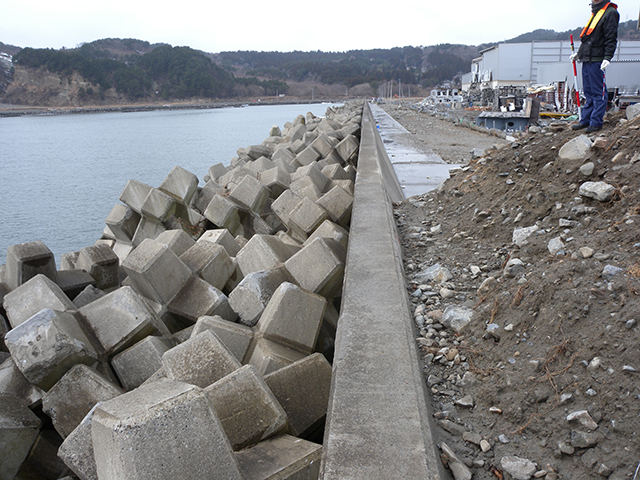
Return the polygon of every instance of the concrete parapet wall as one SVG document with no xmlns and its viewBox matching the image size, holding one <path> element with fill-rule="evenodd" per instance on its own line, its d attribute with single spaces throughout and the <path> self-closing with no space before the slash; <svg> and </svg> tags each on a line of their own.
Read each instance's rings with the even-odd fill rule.
<svg viewBox="0 0 640 480">
<path fill-rule="evenodd" d="M 400 248 L 394 221 L 391 202 L 398 199 L 397 181 L 377 133 L 369 107 L 365 106 L 361 131 L 361 140 L 344 284 L 342 309 L 337 332 L 331 390 L 324 441 L 324 455 L 320 477 L 324 480 L 367 479 L 387 480 L 392 478 L 429 479 L 447 478 L 432 440 L 426 388 L 420 367 L 406 291 Z"/>
</svg>

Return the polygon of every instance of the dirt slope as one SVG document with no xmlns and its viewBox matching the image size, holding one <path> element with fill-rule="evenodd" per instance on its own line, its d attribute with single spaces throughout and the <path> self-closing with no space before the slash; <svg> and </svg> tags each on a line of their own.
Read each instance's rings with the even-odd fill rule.
<svg viewBox="0 0 640 480">
<path fill-rule="evenodd" d="M 436 191 L 402 202 L 395 210 L 404 252 L 404 263 L 417 327 L 415 335 L 424 359 L 424 373 L 433 396 L 437 438 L 454 451 L 443 453 L 443 460 L 456 470 L 453 452 L 477 479 L 513 478 L 632 479 L 640 460 L 640 229 L 640 117 L 628 122 L 622 113 L 607 116 L 604 129 L 589 138 L 597 143 L 579 160 L 560 160 L 559 153 L 564 144 L 581 135 L 565 126 L 546 127 L 518 138 L 518 143 L 490 150 L 486 156 L 472 161 Z M 386 106 L 387 111 L 410 130 L 426 137 L 437 129 L 425 126 L 435 120 L 398 106 Z M 579 194 L 581 184 L 602 181 L 615 187 L 611 200 L 601 202 Z M 455 311 L 474 314 L 470 323 L 458 331 L 449 322 Z M 447 125 L 450 144 L 462 144 L 470 130 Z M 437 264 L 447 269 L 452 278 L 428 280 L 424 270 Z M 519 248 L 513 241 L 514 228 L 538 227 Z M 440 140 L 442 153 L 448 147 Z"/>
</svg>

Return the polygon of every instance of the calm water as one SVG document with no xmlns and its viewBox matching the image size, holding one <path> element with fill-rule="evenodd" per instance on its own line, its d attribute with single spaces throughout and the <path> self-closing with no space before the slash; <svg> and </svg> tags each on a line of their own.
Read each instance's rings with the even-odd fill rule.
<svg viewBox="0 0 640 480">
<path fill-rule="evenodd" d="M 119 202 L 119 195 L 129 179 L 135 179 L 157 187 L 176 164 L 199 176 L 200 183 L 211 165 L 218 163 L 228 165 L 238 148 L 260 143 L 267 137 L 272 124 L 282 128 L 285 123 L 309 111 L 318 116 L 324 115 L 329 104 L 258 106 L 226 109 L 89 114 L 0 118 L 0 265 L 5 263 L 7 246 L 41 239 L 52 251 L 59 266 L 61 255 L 93 244 L 102 234 L 105 219 L 115 204 Z"/>
</svg>

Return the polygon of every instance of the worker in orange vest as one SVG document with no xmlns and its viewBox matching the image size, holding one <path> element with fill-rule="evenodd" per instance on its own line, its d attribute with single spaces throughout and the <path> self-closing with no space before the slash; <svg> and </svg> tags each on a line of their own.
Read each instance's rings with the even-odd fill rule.
<svg viewBox="0 0 640 480">
<path fill-rule="evenodd" d="M 605 72 L 613 57 L 617 46 L 619 15 L 616 4 L 603 0 L 593 0 L 591 5 L 592 9 L 592 15 L 580 35 L 581 43 L 579 51 L 571 55 L 571 61 L 578 61 L 582 63 L 583 92 L 586 98 L 586 103 L 582 109 L 580 121 L 571 127 L 575 130 L 586 128 L 587 133 L 595 132 L 601 129 L 608 100 L 608 95 L 605 77 Z"/>
</svg>

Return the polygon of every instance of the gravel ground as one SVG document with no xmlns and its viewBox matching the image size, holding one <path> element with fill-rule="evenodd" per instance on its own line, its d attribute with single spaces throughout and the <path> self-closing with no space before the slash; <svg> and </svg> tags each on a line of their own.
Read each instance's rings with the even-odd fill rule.
<svg viewBox="0 0 640 480">
<path fill-rule="evenodd" d="M 534 128 L 511 143 L 402 106 L 386 104 L 381 107 L 449 163 L 467 164 L 434 192 L 409 198 L 395 208 L 416 329 L 416 337 L 424 362 L 424 374 L 432 394 L 436 439 L 445 462 L 456 479 L 634 479 L 640 460 L 640 354 L 639 345 L 640 296 L 640 117 L 628 121 L 621 112 L 607 116 L 603 130 L 586 138 L 563 123 Z M 588 183 L 606 187 L 608 196 L 600 200 L 592 198 Z M 471 149 L 486 149 L 486 155 L 471 160 Z M 565 144 L 579 144 L 569 153 Z"/>
</svg>

